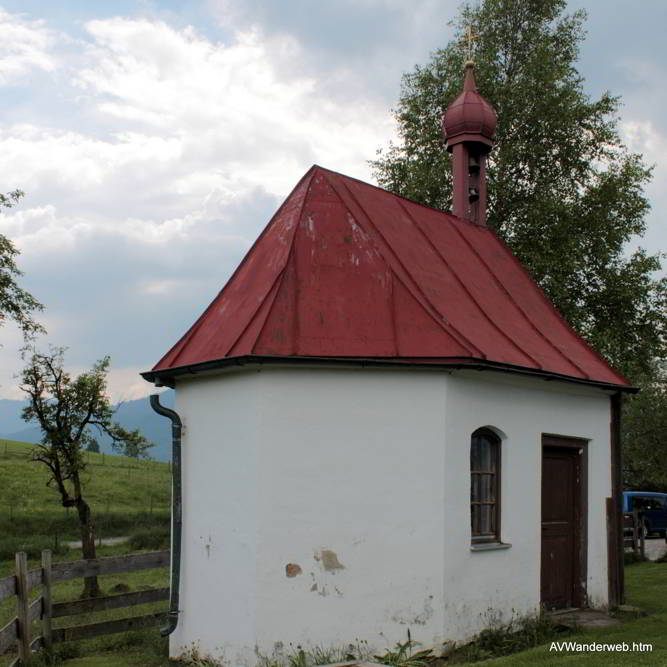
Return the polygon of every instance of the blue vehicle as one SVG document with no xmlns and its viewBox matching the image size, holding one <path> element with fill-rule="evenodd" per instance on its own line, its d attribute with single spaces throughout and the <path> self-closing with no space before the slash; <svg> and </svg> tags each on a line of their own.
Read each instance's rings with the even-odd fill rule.
<svg viewBox="0 0 667 667">
<path fill-rule="evenodd" d="M 641 513 L 643 522 L 644 534 L 646 536 L 654 532 L 658 533 L 663 536 L 667 536 L 667 494 L 665 493 L 642 491 L 625 491 L 623 494 L 623 512 L 632 512 L 635 508 Z"/>
</svg>

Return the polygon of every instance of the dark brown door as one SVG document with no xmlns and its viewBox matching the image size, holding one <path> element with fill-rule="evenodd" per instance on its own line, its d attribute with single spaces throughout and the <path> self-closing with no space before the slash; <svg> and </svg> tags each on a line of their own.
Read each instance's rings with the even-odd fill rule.
<svg viewBox="0 0 667 667">
<path fill-rule="evenodd" d="M 542 527 L 541 550 L 541 601 L 546 609 L 557 609 L 581 606 L 578 582 L 580 567 L 580 552 L 579 548 L 581 513 L 581 449 L 570 446 L 552 446 L 544 445 L 543 449 L 542 470 Z"/>
</svg>

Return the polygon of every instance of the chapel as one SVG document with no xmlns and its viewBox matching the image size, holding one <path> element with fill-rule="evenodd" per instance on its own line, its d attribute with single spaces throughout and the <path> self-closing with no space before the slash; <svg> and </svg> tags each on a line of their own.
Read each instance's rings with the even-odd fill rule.
<svg viewBox="0 0 667 667">
<path fill-rule="evenodd" d="M 344 646 L 361 639 L 380 652 L 409 636 L 426 648 L 467 640 L 494 621 L 538 613 L 540 608 L 609 607 L 622 598 L 618 516 L 620 497 L 619 409 L 621 393 L 633 390 L 627 381 L 576 334 L 505 245 L 486 225 L 486 162 L 493 145 L 497 114 L 477 89 L 473 63 L 465 64 L 463 92 L 443 113 L 444 148 L 453 154 L 453 212 L 432 209 L 316 164 L 301 178 L 217 296 L 180 340 L 143 377 L 153 384 L 175 388 L 174 412 L 153 400 L 154 409 L 173 420 L 175 495 L 170 652 L 175 657 L 192 646 L 237 665 L 250 665 L 289 646 Z"/>
</svg>

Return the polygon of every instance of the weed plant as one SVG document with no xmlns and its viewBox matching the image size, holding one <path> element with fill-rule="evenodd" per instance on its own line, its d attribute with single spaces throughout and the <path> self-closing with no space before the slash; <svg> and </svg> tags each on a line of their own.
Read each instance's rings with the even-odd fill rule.
<svg viewBox="0 0 667 667">
<path fill-rule="evenodd" d="M 378 655 L 374 656 L 378 662 L 395 667 L 427 667 L 436 660 L 431 649 L 414 652 L 413 648 L 419 644 L 412 640 L 410 630 L 408 629 L 408 638 L 406 642 L 396 644 L 394 649 L 389 649 L 382 655 Z"/>
<path fill-rule="evenodd" d="M 480 661 L 513 654 L 545 643 L 556 638 L 560 640 L 565 636 L 562 628 L 556 628 L 547 616 L 530 616 L 514 619 L 506 624 L 495 624 L 479 633 L 473 641 L 453 651 L 449 657 L 449 664 L 456 664 Z"/>
<path fill-rule="evenodd" d="M 305 648 L 300 645 L 295 646 L 290 643 L 288 649 L 284 650 L 279 644 L 270 656 L 258 653 L 258 667 L 313 667 L 341 662 L 356 661 L 368 661 L 372 655 L 366 640 L 357 640 L 354 644 L 339 646 L 328 646 L 317 645 Z"/>
</svg>

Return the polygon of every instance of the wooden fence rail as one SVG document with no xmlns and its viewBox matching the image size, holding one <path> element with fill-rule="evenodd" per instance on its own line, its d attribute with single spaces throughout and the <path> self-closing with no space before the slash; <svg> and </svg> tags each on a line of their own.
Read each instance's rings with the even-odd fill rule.
<svg viewBox="0 0 667 667">
<path fill-rule="evenodd" d="M 169 599 L 169 587 L 95 598 L 56 603 L 52 603 L 52 582 L 97 575 L 123 573 L 169 566 L 170 555 L 168 551 L 76 561 L 51 565 L 51 551 L 42 551 L 42 567 L 28 570 L 26 553 L 16 553 L 16 575 L 0 579 L 0 601 L 16 596 L 17 600 L 17 616 L 0 629 L 0 656 L 17 645 L 19 655 L 10 667 L 25 664 L 33 651 L 43 647 L 49 651 L 54 643 L 75 640 L 145 628 L 159 624 L 164 617 L 165 612 L 57 629 L 52 629 L 52 619 L 167 600 Z M 33 639 L 31 635 L 32 625 L 37 619 L 42 621 L 42 634 Z M 30 591 L 41 585 L 41 595 L 30 603 Z"/>
</svg>

